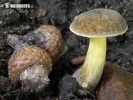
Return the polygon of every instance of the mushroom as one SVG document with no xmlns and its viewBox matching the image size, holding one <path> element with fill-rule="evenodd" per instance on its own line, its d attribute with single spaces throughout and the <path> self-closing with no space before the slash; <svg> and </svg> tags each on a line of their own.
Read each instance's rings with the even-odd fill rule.
<svg viewBox="0 0 133 100">
<path fill-rule="evenodd" d="M 86 56 L 85 61 L 81 67 L 73 74 L 73 77 L 75 77 L 80 86 L 87 89 L 91 91 L 95 90 L 94 89 L 97 85 L 102 75 L 103 70 L 105 62 L 106 54 L 106 37 L 110 37 L 124 34 L 127 31 L 128 27 L 125 20 L 124 19 L 119 13 L 113 10 L 101 8 L 97 9 L 96 9 L 85 12 L 75 17 L 73 22 L 72 22 L 70 26 L 70 30 L 74 33 L 80 36 L 89 37 L 90 37 L 90 39 L 89 48 Z"/>
</svg>

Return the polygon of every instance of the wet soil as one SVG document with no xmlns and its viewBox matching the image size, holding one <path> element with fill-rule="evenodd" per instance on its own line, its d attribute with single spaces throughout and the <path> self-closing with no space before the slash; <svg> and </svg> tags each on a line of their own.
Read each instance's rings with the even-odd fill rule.
<svg viewBox="0 0 133 100">
<path fill-rule="evenodd" d="M 133 73 L 133 30 L 133 0 L 36 0 L 33 2 L 27 2 L 26 0 L 22 0 L 21 4 L 22 3 L 30 3 L 34 5 L 34 9 L 28 9 L 28 14 L 25 14 L 15 9 L 13 9 L 12 13 L 8 14 L 3 13 L 5 10 L 5 8 L 0 8 L 1 15 L 0 16 L 0 72 L 0 99 L 3 100 L 56 100 L 60 97 L 60 100 L 93 100 L 95 97 L 95 91 L 92 93 L 87 92 L 89 91 L 81 90 L 75 82 L 75 80 L 69 77 L 79 66 L 77 65 L 75 66 L 70 63 L 70 59 L 76 56 L 85 55 L 87 51 L 88 47 L 89 39 L 87 38 L 81 37 L 74 34 L 69 30 L 69 25 L 73 20 L 75 16 L 83 12 L 96 8 L 107 8 L 115 10 L 119 12 L 124 17 L 127 22 L 129 29 L 124 35 L 115 37 L 111 37 L 106 40 L 108 45 L 107 50 L 107 56 L 106 61 L 108 62 L 115 63 L 119 65 L 128 71 Z M 10 57 L 14 50 L 14 49 L 9 46 L 6 41 L 8 34 L 13 34 L 24 35 L 44 24 L 54 25 L 60 29 L 64 40 L 64 44 L 68 45 L 68 50 L 61 58 L 56 65 L 53 66 L 53 70 L 49 77 L 51 81 L 48 87 L 44 91 L 40 93 L 28 92 L 23 90 L 21 84 L 12 84 L 8 78 L 8 61 Z M 34 18 L 36 12 L 39 7 L 47 11 L 44 17 L 38 18 Z M 80 92 L 74 92 L 75 89 L 79 89 Z M 0 1 L 0 5 L 7 1 L 3 0 L 3 2 Z M 62 81 L 66 78 L 65 82 Z M 63 84 L 66 83 L 66 85 Z"/>
</svg>

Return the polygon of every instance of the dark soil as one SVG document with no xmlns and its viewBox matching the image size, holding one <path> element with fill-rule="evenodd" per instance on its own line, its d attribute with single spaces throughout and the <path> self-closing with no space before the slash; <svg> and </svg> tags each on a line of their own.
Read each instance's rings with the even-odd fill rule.
<svg viewBox="0 0 133 100">
<path fill-rule="evenodd" d="M 12 13 L 7 14 L 2 12 L 8 11 L 9 13 L 11 9 L 0 8 L 0 27 L 1 25 L 0 32 L 0 100 L 52 100 L 56 100 L 60 97 L 60 100 L 91 100 L 95 98 L 95 90 L 92 94 L 88 91 L 80 89 L 74 79 L 69 76 L 80 66 L 74 66 L 70 63 L 70 59 L 76 56 L 85 55 L 87 51 L 88 47 L 89 39 L 87 38 L 81 37 L 74 34 L 69 30 L 69 25 L 73 20 L 75 16 L 83 12 L 96 8 L 107 8 L 115 10 L 119 12 L 126 19 L 129 29 L 124 35 L 115 37 L 108 38 L 107 42 L 108 44 L 106 61 L 108 62 L 115 63 L 126 69 L 129 72 L 133 73 L 133 27 L 133 0 L 36 0 L 33 2 L 27 2 L 26 0 L 22 0 L 21 4 L 22 3 L 30 3 L 34 5 L 34 9 L 28 9 L 28 14 L 26 15 L 16 9 L 13 9 Z M 8 78 L 8 61 L 10 57 L 14 50 L 14 49 L 9 46 L 6 41 L 8 34 L 15 34 L 22 35 L 26 34 L 44 24 L 54 25 L 60 29 L 64 40 L 64 44 L 68 45 L 68 50 L 61 58 L 56 65 L 53 66 L 53 70 L 49 77 L 51 81 L 48 87 L 44 91 L 40 93 L 36 93 L 28 91 L 23 91 L 21 84 L 15 85 L 17 84 L 12 84 Z M 38 19 L 34 18 L 36 12 L 40 7 L 46 11 L 45 16 Z M 0 4 L 2 4 L 7 0 L 1 0 Z"/>
</svg>

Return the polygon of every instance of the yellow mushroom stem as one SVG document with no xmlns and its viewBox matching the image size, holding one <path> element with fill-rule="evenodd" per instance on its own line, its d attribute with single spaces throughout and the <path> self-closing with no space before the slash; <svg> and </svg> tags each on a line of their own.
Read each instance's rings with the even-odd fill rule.
<svg viewBox="0 0 133 100">
<path fill-rule="evenodd" d="M 103 70 L 105 62 L 106 54 L 106 37 L 104 38 L 90 38 L 89 48 L 88 50 L 84 64 L 74 73 L 73 77 L 76 77 L 77 82 L 78 82 L 81 87 L 89 89 L 91 91 L 96 87 L 102 75 Z"/>
</svg>

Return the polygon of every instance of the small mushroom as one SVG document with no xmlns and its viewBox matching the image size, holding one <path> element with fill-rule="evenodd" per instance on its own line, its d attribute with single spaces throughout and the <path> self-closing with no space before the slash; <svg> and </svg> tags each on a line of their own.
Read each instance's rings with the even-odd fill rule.
<svg viewBox="0 0 133 100">
<path fill-rule="evenodd" d="M 106 54 L 106 37 L 110 37 L 114 36 L 121 35 L 127 31 L 128 27 L 123 17 L 117 12 L 113 10 L 101 8 L 98 9 L 96 9 L 85 12 L 75 17 L 74 21 L 72 22 L 70 26 L 70 30 L 74 33 L 80 36 L 89 37 L 90 37 L 89 49 L 88 50 L 84 64 L 73 74 L 73 78 L 74 76 L 81 87 L 86 88 L 92 92 L 97 85 L 101 77 L 103 70 L 105 62 Z"/>
<path fill-rule="evenodd" d="M 27 46 L 29 45 L 23 45 L 22 47 L 18 48 L 14 52 L 9 60 L 8 67 L 9 73 L 9 77 L 12 83 L 16 83 L 21 80 L 25 85 L 28 88 L 32 90 L 38 91 L 42 91 L 40 90 L 43 89 L 48 85 L 49 81 L 48 75 L 49 75 L 52 69 L 52 60 L 50 56 L 45 50 L 33 45 Z"/>
</svg>

